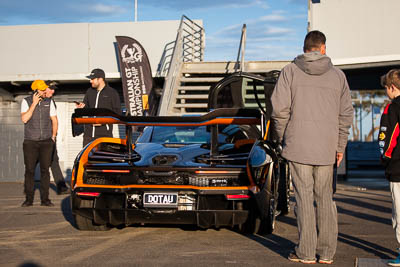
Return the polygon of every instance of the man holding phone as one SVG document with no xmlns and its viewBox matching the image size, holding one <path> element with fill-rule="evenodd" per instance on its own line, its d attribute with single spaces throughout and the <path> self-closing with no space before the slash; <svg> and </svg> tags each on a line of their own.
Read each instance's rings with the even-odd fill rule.
<svg viewBox="0 0 400 267">
<path fill-rule="evenodd" d="M 76 103 L 76 108 L 105 108 L 113 111 L 118 114 L 121 114 L 121 104 L 119 95 L 115 89 L 109 86 L 105 79 L 105 72 L 101 69 L 95 69 L 86 77 L 90 79 L 91 87 L 87 91 L 84 98 L 83 103 Z M 102 124 L 94 124 L 92 125 L 85 125 L 84 133 L 83 138 L 83 146 L 85 146 L 92 141 L 97 138 L 102 137 L 112 137 L 113 124 L 100 125 Z"/>
<path fill-rule="evenodd" d="M 58 128 L 58 122 L 54 103 L 51 99 L 46 97 L 50 88 L 43 80 L 36 80 L 32 83 L 31 88 L 34 92 L 31 96 L 24 98 L 21 104 L 21 119 L 24 124 L 24 139 L 23 146 L 25 170 L 24 192 L 27 199 L 23 202 L 22 207 L 32 206 L 34 198 L 34 176 L 36 164 L 39 160 L 41 179 L 40 188 L 41 206 L 54 206 L 49 197 L 49 192 L 50 178 L 49 169 L 51 162 L 53 150 Z"/>
</svg>

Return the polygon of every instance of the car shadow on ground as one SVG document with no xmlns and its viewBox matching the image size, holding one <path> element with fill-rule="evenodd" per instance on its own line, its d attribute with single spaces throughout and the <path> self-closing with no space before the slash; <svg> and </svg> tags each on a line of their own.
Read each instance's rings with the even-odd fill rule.
<svg viewBox="0 0 400 267">
<path fill-rule="evenodd" d="M 270 234 L 266 235 L 247 235 L 247 238 L 257 242 L 265 247 L 270 250 L 283 257 L 283 258 L 287 258 L 291 250 L 295 247 L 295 243 L 290 240 L 287 239 L 282 237 L 275 234 Z"/>
<path fill-rule="evenodd" d="M 117 226 L 113 226 L 112 229 L 119 229 L 119 230 L 123 229 L 127 227 L 158 228 L 180 228 L 181 230 L 188 231 L 204 231 L 208 229 L 201 228 L 195 225 L 187 224 L 153 224 L 143 224 L 137 223 L 139 224 L 121 225 Z M 71 198 L 70 196 L 66 196 L 61 202 L 61 210 L 64 217 L 66 221 L 70 223 L 75 229 L 78 229 L 75 223 L 71 210 Z"/>
<path fill-rule="evenodd" d="M 74 220 L 72 215 L 71 208 L 71 200 L 70 202 L 71 197 L 70 196 L 66 196 L 61 202 L 61 210 L 64 217 L 66 221 L 67 221 L 75 228 L 76 228 Z"/>
</svg>

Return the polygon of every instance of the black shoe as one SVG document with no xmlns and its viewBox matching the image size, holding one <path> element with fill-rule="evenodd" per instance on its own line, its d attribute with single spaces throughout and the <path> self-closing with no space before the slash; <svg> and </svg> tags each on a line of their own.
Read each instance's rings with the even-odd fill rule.
<svg viewBox="0 0 400 267">
<path fill-rule="evenodd" d="M 47 206 L 50 207 L 55 205 L 49 200 L 51 199 L 46 199 L 48 200 L 41 201 L 41 206 Z"/>
<path fill-rule="evenodd" d="M 64 184 L 59 184 L 61 185 L 57 185 L 57 192 L 56 190 L 57 195 L 68 194 L 69 192 L 69 188 Z"/>
<path fill-rule="evenodd" d="M 21 207 L 26 207 L 33 206 L 33 201 L 29 200 L 25 200 L 22 204 Z"/>
</svg>

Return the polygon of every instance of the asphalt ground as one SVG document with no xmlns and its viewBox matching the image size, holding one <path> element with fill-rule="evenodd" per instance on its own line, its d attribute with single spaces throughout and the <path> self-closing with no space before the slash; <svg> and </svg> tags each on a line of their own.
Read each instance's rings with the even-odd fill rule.
<svg viewBox="0 0 400 267">
<path fill-rule="evenodd" d="M 52 186 L 50 197 L 55 207 L 40 207 L 39 192 L 36 192 L 34 207 L 19 207 L 24 200 L 22 183 L 0 183 L 0 266 L 166 266 L 303 266 L 303 264 L 288 261 L 286 257 L 297 241 L 298 237 L 295 217 L 293 211 L 293 201 L 291 212 L 287 216 L 279 217 L 273 234 L 264 236 L 254 235 L 245 236 L 226 228 L 201 230 L 193 227 L 174 225 L 155 225 L 133 226 L 102 232 L 89 232 L 77 230 L 73 225 L 68 195 L 56 195 Z M 382 179 L 356 179 L 338 183 L 335 199 L 338 208 L 339 226 L 338 247 L 333 266 L 385 266 L 387 259 L 395 257 L 397 244 L 391 224 L 391 200 L 388 183 Z"/>
</svg>

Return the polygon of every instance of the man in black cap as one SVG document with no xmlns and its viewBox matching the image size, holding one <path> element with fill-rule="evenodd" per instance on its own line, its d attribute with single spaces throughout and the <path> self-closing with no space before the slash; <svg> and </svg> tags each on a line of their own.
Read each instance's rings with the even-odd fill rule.
<svg viewBox="0 0 400 267">
<path fill-rule="evenodd" d="M 119 95 L 116 90 L 109 86 L 108 85 L 105 79 L 105 72 L 101 69 L 93 69 L 90 74 L 86 77 L 90 79 L 91 87 L 87 91 L 84 98 L 83 103 L 77 104 L 76 108 L 105 108 L 113 111 L 118 114 L 121 114 L 121 104 Z M 83 146 L 85 146 L 92 141 L 97 138 L 102 137 L 112 137 L 112 131 L 113 127 L 112 124 L 100 125 L 102 124 L 94 124 L 92 125 L 85 125 L 85 128 L 83 138 Z"/>
<path fill-rule="evenodd" d="M 54 179 L 54 181 L 56 184 L 56 193 L 59 195 L 64 194 L 68 194 L 69 190 L 65 182 L 64 177 L 59 164 L 59 158 L 58 156 L 56 142 L 55 142 L 52 156 L 52 160 L 50 168 Z M 53 98 L 54 93 L 57 88 L 57 82 L 53 81 L 46 81 L 46 82 L 49 86 L 49 90 L 46 91 L 46 93 L 45 97 L 51 99 L 56 107 L 57 107 L 55 102 Z"/>
</svg>

